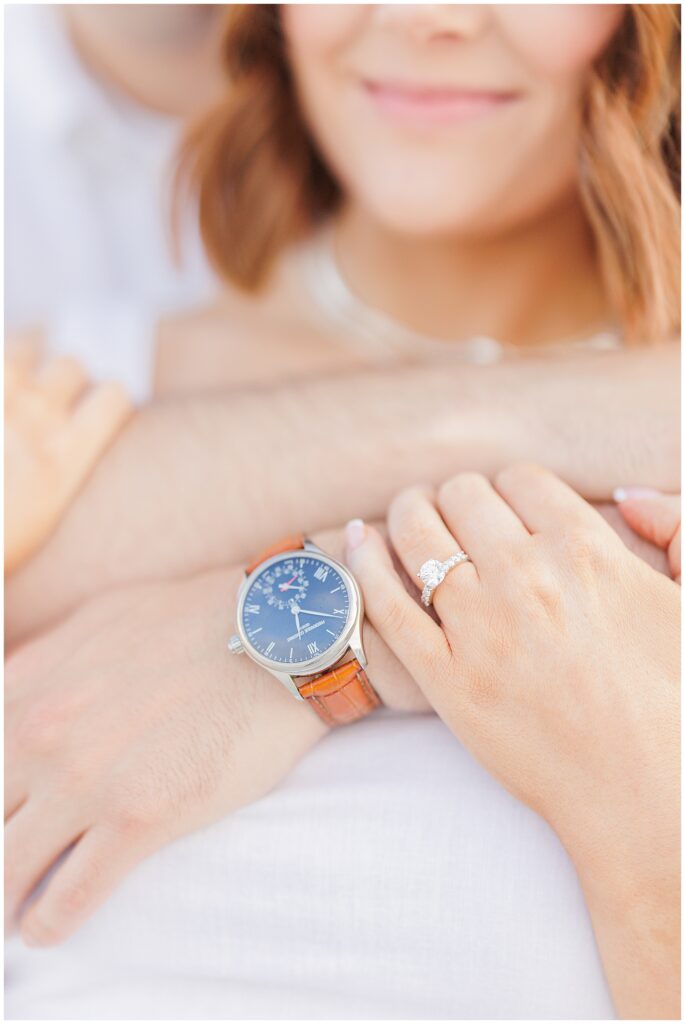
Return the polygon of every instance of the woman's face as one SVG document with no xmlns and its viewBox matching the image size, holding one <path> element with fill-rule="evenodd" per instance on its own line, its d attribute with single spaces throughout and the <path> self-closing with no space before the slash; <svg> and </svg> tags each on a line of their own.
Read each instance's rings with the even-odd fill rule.
<svg viewBox="0 0 685 1024">
<path fill-rule="evenodd" d="M 590 65 L 609 42 L 624 15 L 624 5 L 496 5 L 474 4 L 358 5 L 295 5 L 281 6 L 281 15 L 303 110 L 320 149 L 349 198 L 390 229 L 403 232 L 433 234 L 497 232 L 540 213 L 573 189 L 576 173 L 581 88 Z"/>
</svg>

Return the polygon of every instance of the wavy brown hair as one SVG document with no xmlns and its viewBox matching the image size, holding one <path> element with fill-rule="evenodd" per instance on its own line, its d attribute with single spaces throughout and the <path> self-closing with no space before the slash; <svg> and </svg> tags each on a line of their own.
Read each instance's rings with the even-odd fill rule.
<svg viewBox="0 0 685 1024">
<path fill-rule="evenodd" d="M 676 4 L 631 4 L 607 49 L 592 67 L 584 94 L 579 159 L 580 193 L 595 236 L 608 294 L 620 317 L 628 341 L 664 340 L 680 328 L 680 7 Z M 190 192 L 197 198 L 202 236 L 211 262 L 222 276 L 245 290 L 258 290 L 284 247 L 301 238 L 338 207 L 340 188 L 320 156 L 301 113 L 288 61 L 276 4 L 227 5 L 223 53 L 228 82 L 225 99 L 190 129 L 182 146 L 179 165 L 179 194 Z"/>
</svg>

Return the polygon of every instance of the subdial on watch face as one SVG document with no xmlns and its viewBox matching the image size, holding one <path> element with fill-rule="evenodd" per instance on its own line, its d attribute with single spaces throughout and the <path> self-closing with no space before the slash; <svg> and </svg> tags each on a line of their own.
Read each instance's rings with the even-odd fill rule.
<svg viewBox="0 0 685 1024">
<path fill-rule="evenodd" d="M 309 582 L 302 570 L 292 561 L 275 564 L 272 570 L 265 573 L 262 578 L 263 582 L 262 588 L 267 604 L 276 609 L 281 610 L 292 607 L 296 602 L 305 600 Z"/>
</svg>

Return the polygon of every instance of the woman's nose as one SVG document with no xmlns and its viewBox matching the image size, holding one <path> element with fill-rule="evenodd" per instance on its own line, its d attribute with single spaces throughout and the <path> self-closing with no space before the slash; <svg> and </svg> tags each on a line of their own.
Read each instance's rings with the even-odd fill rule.
<svg viewBox="0 0 685 1024">
<path fill-rule="evenodd" d="M 490 15 L 490 5 L 484 4 L 378 4 L 374 10 L 377 23 L 412 37 L 414 41 L 423 43 L 451 39 L 471 39 L 481 33 Z"/>
</svg>

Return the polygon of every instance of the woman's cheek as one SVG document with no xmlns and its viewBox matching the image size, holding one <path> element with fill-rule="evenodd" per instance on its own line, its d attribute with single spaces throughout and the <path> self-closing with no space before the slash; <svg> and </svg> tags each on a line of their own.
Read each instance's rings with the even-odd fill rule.
<svg viewBox="0 0 685 1024">
<path fill-rule="evenodd" d="M 285 4 L 280 6 L 280 18 L 283 31 L 290 46 L 295 53 L 305 58 L 330 56 L 351 42 L 362 28 L 370 5 L 327 5 Z"/>
<path fill-rule="evenodd" d="M 539 5 L 494 5 L 493 9 L 501 31 L 510 46 L 515 49 L 526 62 L 539 73 L 552 78 L 569 76 L 582 71 L 600 55 L 616 32 L 625 14 L 625 5 L 615 4 L 544 4 Z"/>
</svg>

